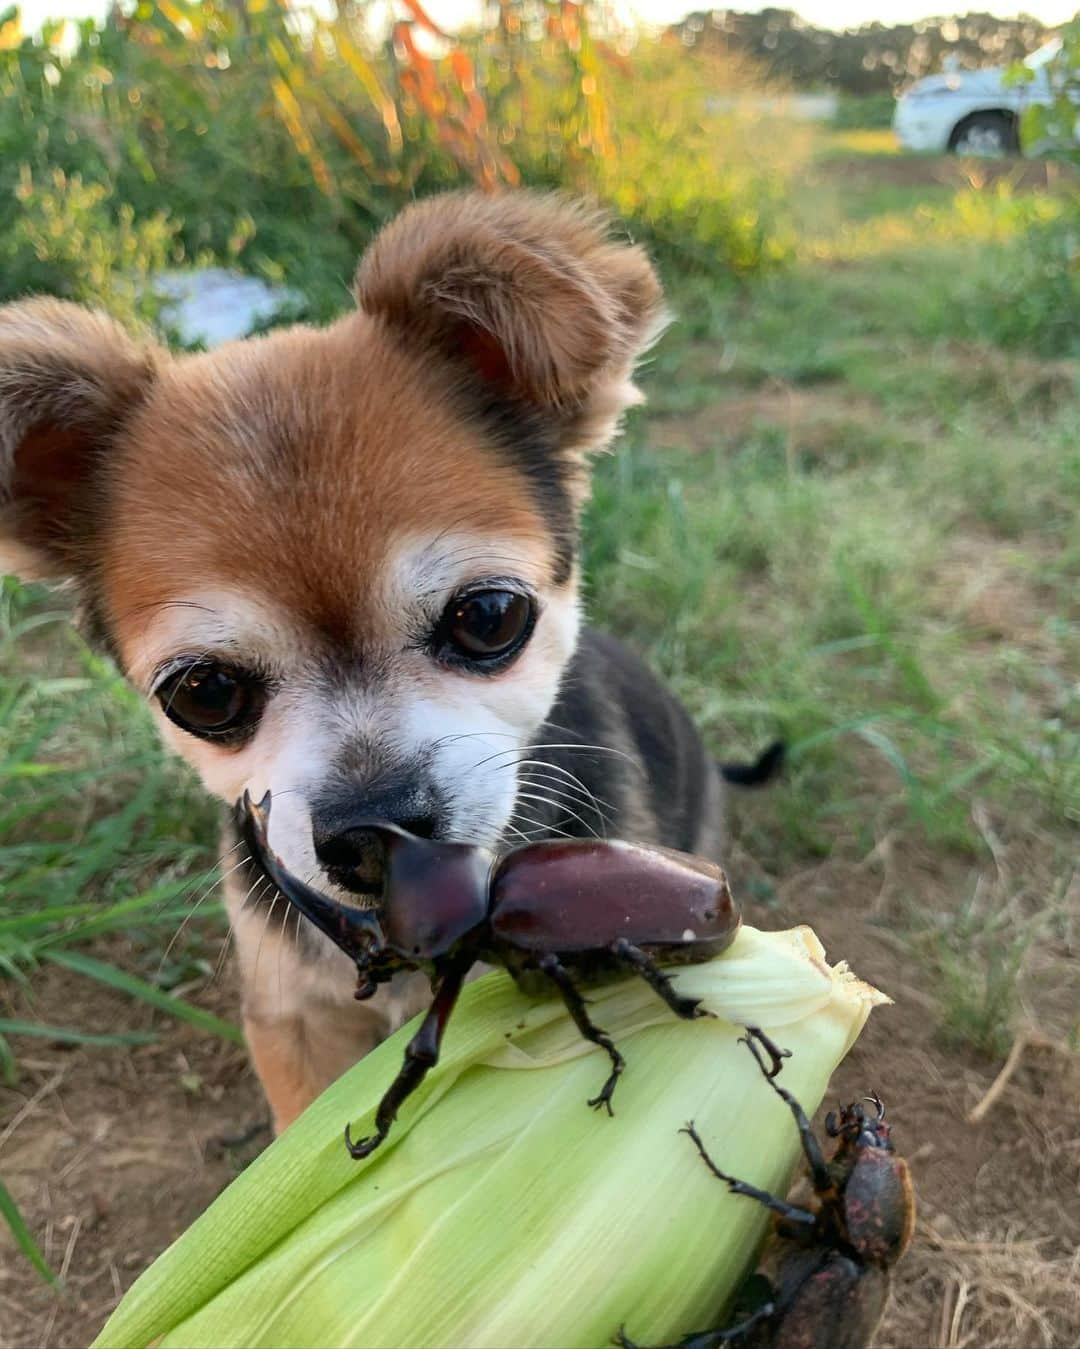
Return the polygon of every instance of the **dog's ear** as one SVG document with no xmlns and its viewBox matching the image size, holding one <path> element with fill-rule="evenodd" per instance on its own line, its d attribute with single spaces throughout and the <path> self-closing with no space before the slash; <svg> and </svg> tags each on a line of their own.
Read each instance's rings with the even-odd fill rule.
<svg viewBox="0 0 1080 1349">
<path fill-rule="evenodd" d="M 29 579 L 55 579 L 77 576 L 81 571 L 96 498 L 98 468 L 135 407 L 142 401 L 155 379 L 163 352 L 152 343 L 136 341 L 109 317 L 70 303 L 47 299 L 33 299 L 0 307 L 0 570 L 10 569 Z"/>
<path fill-rule="evenodd" d="M 495 196 L 455 192 L 411 206 L 379 235 L 361 261 L 354 286 L 361 309 L 388 322 L 404 342 L 422 345 L 456 361 L 489 402 L 503 400 L 558 422 L 578 447 L 591 448 L 610 436 L 620 412 L 638 398 L 630 380 L 635 360 L 664 326 L 661 286 L 643 249 L 612 241 L 603 215 L 556 197 L 521 192 Z"/>
</svg>

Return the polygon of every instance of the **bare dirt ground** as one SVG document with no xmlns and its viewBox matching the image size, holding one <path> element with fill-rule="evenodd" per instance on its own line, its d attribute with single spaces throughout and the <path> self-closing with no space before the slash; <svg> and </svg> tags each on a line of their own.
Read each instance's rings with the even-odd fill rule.
<svg viewBox="0 0 1080 1349">
<path fill-rule="evenodd" d="M 787 879 L 779 888 L 779 907 L 750 917 L 767 927 L 808 920 L 831 949 L 896 998 L 896 1007 L 880 1009 L 834 1081 L 835 1094 L 846 1101 L 874 1088 L 886 1098 L 899 1147 L 911 1161 L 920 1202 L 916 1244 L 898 1273 L 892 1305 L 877 1342 L 881 1349 L 921 1346 L 1037 1347 L 1080 1343 L 1080 1073 L 1067 1056 L 1037 1042 L 1021 1053 L 1014 1072 L 980 1124 L 968 1115 L 990 1090 L 999 1066 L 937 1041 L 934 992 L 923 969 L 882 921 L 881 895 L 914 886 L 928 899 L 956 884 L 925 859 L 906 859 L 899 866 L 824 862 Z M 157 1018 L 161 1042 L 129 1051 L 38 1047 L 25 1054 L 20 1087 L 0 1095 L 0 1158 L 5 1179 L 65 1281 L 66 1293 L 57 1299 L 0 1236 L 0 1340 L 6 1349 L 27 1346 L 86 1346 L 136 1275 L 203 1209 L 269 1138 L 265 1130 L 243 1143 L 229 1141 L 266 1122 L 264 1106 L 242 1051 Z M 132 1025 L 132 1006 L 118 995 L 81 985 L 79 1007 L 72 1009 L 70 980 L 56 970 L 35 981 L 36 1016 L 102 1030 Z M 224 1015 L 237 1015 L 229 972 L 192 999 Z M 745 883 L 757 867 L 742 852 L 733 859 Z"/>
<path fill-rule="evenodd" d="M 854 182 L 890 183 L 899 186 L 943 185 L 952 187 L 979 186 L 1004 182 L 1015 190 L 1068 190 L 1076 179 L 1068 165 L 1045 159 L 966 160 L 951 157 L 888 153 L 871 156 L 865 154 L 835 155 L 822 162 L 823 176 Z"/>
<path fill-rule="evenodd" d="M 162 1035 L 157 1043 L 125 1049 L 68 1049 L 39 1041 L 26 1045 L 18 1088 L 0 1092 L 0 1150 L 4 1179 L 44 1249 L 46 1259 L 62 1276 L 66 1292 L 57 1298 L 15 1250 L 6 1230 L 0 1237 L 0 1344 L 6 1349 L 27 1346 L 86 1346 L 134 1279 L 211 1201 L 270 1138 L 265 1106 L 243 1050 L 147 1011 L 103 986 L 77 981 L 61 969 L 44 969 L 34 979 L 33 1015 L 96 1032 L 153 1025 Z M 190 999 L 223 1015 L 236 1016 L 235 990 L 228 976 Z M 249 1142 L 231 1143 L 257 1125 L 261 1129 Z M 109 957 L 122 964 L 123 952 L 112 945 Z"/>
</svg>

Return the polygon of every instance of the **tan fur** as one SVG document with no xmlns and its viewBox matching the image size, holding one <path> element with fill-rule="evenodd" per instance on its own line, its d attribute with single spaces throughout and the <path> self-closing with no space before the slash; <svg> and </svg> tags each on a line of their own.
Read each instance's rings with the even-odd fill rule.
<svg viewBox="0 0 1080 1349">
<path fill-rule="evenodd" d="M 384 318 L 411 342 L 421 338 L 436 345 L 466 333 L 487 335 L 503 353 L 509 384 L 529 401 L 567 413 L 582 409 L 604 381 L 625 381 L 637 356 L 664 320 L 660 286 L 643 250 L 610 241 L 605 218 L 577 203 L 516 193 L 494 198 L 462 193 L 416 204 L 386 228 L 363 258 L 354 285 L 362 309 Z"/>
<path fill-rule="evenodd" d="M 501 532 L 544 539 L 546 531 L 518 473 L 497 463 L 482 433 L 463 424 L 439 397 L 438 380 L 417 358 L 393 349 L 366 315 L 355 314 L 324 331 L 295 329 L 227 347 L 210 355 L 176 363 L 163 374 L 154 398 L 136 416 L 119 448 L 109 490 L 111 523 L 104 542 L 103 575 L 109 614 L 122 643 L 142 627 L 150 610 L 175 596 L 178 575 L 191 590 L 223 583 L 258 593 L 271 581 L 274 598 L 329 644 L 354 646 L 379 638 L 379 615 L 368 602 L 371 572 L 392 540 L 440 521 L 449 528 L 479 531 L 498 518 Z M 214 403 L 204 400 L 209 381 L 217 385 Z"/>
<path fill-rule="evenodd" d="M 561 200 L 521 193 L 495 197 L 458 193 L 414 205 L 380 235 L 359 265 L 355 287 L 359 309 L 324 330 L 299 327 L 175 360 L 153 343 L 130 337 L 108 318 L 56 300 L 33 300 L 0 309 L 0 544 L 21 574 L 69 578 L 82 585 L 122 662 L 145 687 L 154 663 L 143 642 L 154 616 L 202 590 L 249 598 L 280 615 L 281 646 L 338 659 L 361 671 L 402 653 L 401 604 L 381 580 L 386 560 L 403 541 L 441 533 L 495 537 L 549 602 L 551 616 L 522 661 L 525 679 L 555 683 L 576 631 L 576 578 L 556 581 L 552 526 L 505 442 L 516 423 L 561 462 L 574 514 L 586 494 L 585 455 L 605 445 L 635 395 L 632 363 L 664 322 L 659 285 L 643 251 L 611 240 L 600 215 Z M 343 957 L 305 967 L 286 938 L 249 927 L 239 895 L 228 902 L 243 969 L 246 1034 L 280 1129 L 326 1085 L 413 1009 L 412 993 L 360 1007 L 351 1001 L 352 973 Z M 410 668 L 412 694 L 435 701 L 444 684 Z M 499 690 L 497 677 L 482 696 L 493 704 L 520 702 L 522 683 Z M 509 432 L 483 420 L 491 405 L 506 406 Z M 199 756 L 172 727 L 167 733 L 195 763 Z M 234 751 L 202 745 L 199 753 L 221 757 Z"/>
<path fill-rule="evenodd" d="M 270 1106 L 275 1134 L 280 1134 L 333 1082 L 380 1042 L 386 1033 L 385 1023 L 378 1019 L 369 1019 L 369 1023 L 358 1029 L 345 1019 L 339 1008 L 313 1009 L 306 1010 L 302 1016 L 262 1020 L 245 1016 L 243 1026 L 250 1057 Z"/>
</svg>

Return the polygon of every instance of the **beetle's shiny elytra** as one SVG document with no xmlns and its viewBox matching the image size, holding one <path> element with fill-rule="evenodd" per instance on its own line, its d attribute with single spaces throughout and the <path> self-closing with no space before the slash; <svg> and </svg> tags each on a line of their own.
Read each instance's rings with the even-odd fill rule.
<svg viewBox="0 0 1080 1349">
<path fill-rule="evenodd" d="M 492 880 L 490 920 L 493 932 L 522 950 L 570 952 L 606 948 L 616 936 L 625 936 L 636 945 L 647 947 L 663 963 L 695 962 L 710 958 L 729 945 L 740 922 L 724 873 L 715 863 L 670 850 L 623 842 L 575 839 L 540 842 L 523 847 L 503 858 Z"/>
<path fill-rule="evenodd" d="M 582 1035 L 608 1052 L 613 1070 L 591 1105 L 611 1110 L 611 1098 L 625 1062 L 607 1034 L 591 1022 L 574 976 L 589 982 L 631 972 L 643 977 L 676 1014 L 685 1020 L 709 1015 L 696 1000 L 680 996 L 658 965 L 702 962 L 722 952 L 733 940 L 742 921 L 720 866 L 670 850 L 617 842 L 574 840 L 532 843 L 498 860 L 479 847 L 418 838 L 395 826 L 376 821 L 364 825 L 379 836 L 386 856 L 383 901 L 373 909 L 355 909 L 328 898 L 290 874 L 268 845 L 269 793 L 257 805 L 246 794 L 238 809 L 240 829 L 253 855 L 286 899 L 357 963 L 359 997 L 369 997 L 398 971 L 418 968 L 430 977 L 434 993 L 433 1005 L 406 1050 L 404 1065 L 377 1108 L 375 1134 L 348 1146 L 353 1157 L 366 1157 L 384 1140 L 399 1108 L 438 1058 L 442 1035 L 467 973 L 478 960 L 502 965 L 527 987 L 541 981 L 556 987 Z"/>
</svg>

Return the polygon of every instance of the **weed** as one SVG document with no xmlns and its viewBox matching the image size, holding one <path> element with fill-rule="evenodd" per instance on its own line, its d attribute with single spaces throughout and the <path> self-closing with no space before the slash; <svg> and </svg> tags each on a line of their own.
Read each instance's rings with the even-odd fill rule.
<svg viewBox="0 0 1080 1349">
<path fill-rule="evenodd" d="M 67 946 L 116 932 L 145 931 L 148 943 L 175 928 L 190 911 L 191 898 L 212 863 L 214 810 L 198 791 L 187 772 L 162 755 L 141 700 L 108 662 L 89 651 L 71 627 L 67 608 L 46 605 L 43 595 L 8 580 L 0 591 L 0 889 L 5 897 L 0 922 L 0 974 L 22 979 L 40 959 L 64 959 Z M 160 990 L 126 990 L 151 1002 Z M 70 673 L 46 677 L 42 672 L 66 667 Z M 101 978 L 101 969 L 78 971 Z"/>
</svg>

